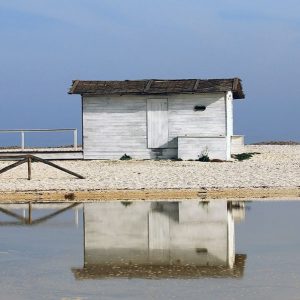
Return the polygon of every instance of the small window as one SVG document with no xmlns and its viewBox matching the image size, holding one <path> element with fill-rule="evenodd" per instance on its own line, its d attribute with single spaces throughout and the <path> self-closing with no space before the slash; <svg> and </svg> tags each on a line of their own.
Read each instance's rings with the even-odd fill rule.
<svg viewBox="0 0 300 300">
<path fill-rule="evenodd" d="M 201 106 L 197 105 L 194 107 L 194 111 L 205 111 L 206 110 L 206 106 Z"/>
</svg>

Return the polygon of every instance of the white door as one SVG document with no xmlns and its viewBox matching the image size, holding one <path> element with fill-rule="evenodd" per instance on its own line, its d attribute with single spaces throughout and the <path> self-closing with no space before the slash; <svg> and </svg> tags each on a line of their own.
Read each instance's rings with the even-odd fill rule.
<svg viewBox="0 0 300 300">
<path fill-rule="evenodd" d="M 148 148 L 168 148 L 168 99 L 147 99 L 147 120 L 148 142 Z"/>
</svg>

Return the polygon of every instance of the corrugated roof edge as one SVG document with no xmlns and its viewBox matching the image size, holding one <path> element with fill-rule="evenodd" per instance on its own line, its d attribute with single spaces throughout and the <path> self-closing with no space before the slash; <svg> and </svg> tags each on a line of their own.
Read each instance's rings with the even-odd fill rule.
<svg viewBox="0 0 300 300">
<path fill-rule="evenodd" d="M 149 79 L 127 80 L 113 80 L 107 81 L 85 80 L 73 80 L 70 88 L 68 92 L 70 94 L 93 95 L 118 95 L 131 94 L 135 95 L 172 94 L 188 94 L 207 93 L 233 91 L 233 99 L 244 99 L 245 95 L 243 91 L 242 80 L 236 77 L 237 78 L 223 79 Z M 152 89 L 153 84 L 161 84 L 164 86 L 156 88 L 156 90 Z M 184 84 L 189 86 L 190 88 L 182 87 Z M 177 83 L 180 86 L 176 86 Z"/>
</svg>

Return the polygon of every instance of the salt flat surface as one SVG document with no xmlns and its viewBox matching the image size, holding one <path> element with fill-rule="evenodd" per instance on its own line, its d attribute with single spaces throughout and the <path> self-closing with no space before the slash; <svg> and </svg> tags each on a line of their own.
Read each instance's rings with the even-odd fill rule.
<svg viewBox="0 0 300 300">
<path fill-rule="evenodd" d="M 210 187 L 221 188 L 258 187 L 284 187 L 291 188 L 300 186 L 300 145 L 295 145 L 247 145 L 244 152 L 259 152 L 260 154 L 254 155 L 251 159 L 240 162 L 238 161 L 219 163 L 191 161 L 150 160 L 140 161 L 110 161 L 106 160 L 76 161 L 56 161 L 57 164 L 85 176 L 84 181 L 41 163 L 32 163 L 32 180 L 27 181 L 27 165 L 25 164 L 0 175 L 0 191 L 69 190 L 120 189 L 193 188 Z M 7 161 L 0 161 L 0 169 L 12 163 Z"/>
</svg>

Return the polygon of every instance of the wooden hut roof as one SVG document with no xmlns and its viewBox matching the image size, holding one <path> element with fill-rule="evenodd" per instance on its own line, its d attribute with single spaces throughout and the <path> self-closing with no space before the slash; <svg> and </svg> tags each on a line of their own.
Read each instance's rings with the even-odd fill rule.
<svg viewBox="0 0 300 300">
<path fill-rule="evenodd" d="M 241 99 L 245 98 L 240 78 L 234 78 L 230 79 L 197 79 L 163 80 L 159 79 L 137 80 L 113 81 L 90 81 L 74 80 L 68 94 L 95 95 L 123 95 L 130 94 L 137 95 L 182 94 L 212 93 L 232 91 L 234 99 Z"/>
</svg>

